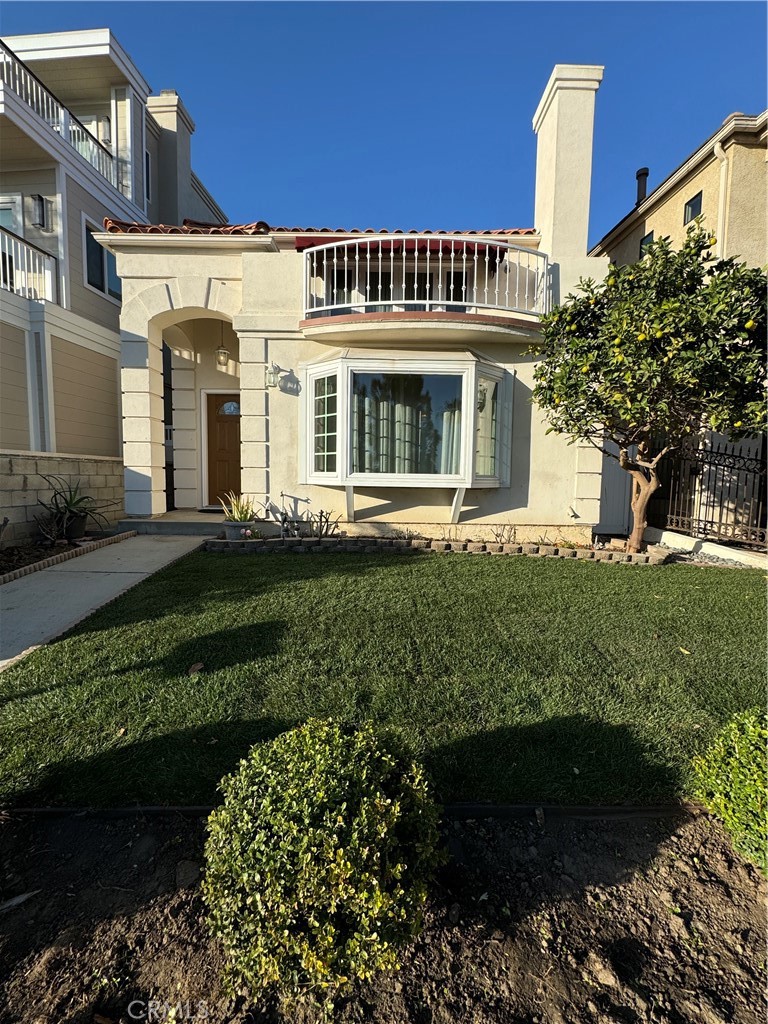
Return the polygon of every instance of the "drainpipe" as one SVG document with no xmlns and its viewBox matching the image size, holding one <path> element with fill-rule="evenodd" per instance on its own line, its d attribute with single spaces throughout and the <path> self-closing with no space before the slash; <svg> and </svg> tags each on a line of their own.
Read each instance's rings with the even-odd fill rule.
<svg viewBox="0 0 768 1024">
<path fill-rule="evenodd" d="M 714 145 L 714 154 L 720 162 L 720 171 L 719 194 L 717 224 L 716 234 L 717 238 L 716 253 L 717 258 L 723 258 L 726 250 L 725 243 L 728 182 L 728 159 L 720 142 Z"/>
</svg>

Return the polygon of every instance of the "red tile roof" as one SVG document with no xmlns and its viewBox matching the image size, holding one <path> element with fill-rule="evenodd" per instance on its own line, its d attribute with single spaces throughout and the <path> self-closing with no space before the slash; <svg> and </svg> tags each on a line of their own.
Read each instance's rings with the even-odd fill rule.
<svg viewBox="0 0 768 1024">
<path fill-rule="evenodd" d="M 246 236 L 251 235 L 280 233 L 287 234 L 307 234 L 312 233 L 338 235 L 375 234 L 411 234 L 515 236 L 534 235 L 538 232 L 533 228 L 520 228 L 486 229 L 459 231 L 455 230 L 421 231 L 414 229 L 376 230 L 372 228 L 360 229 L 331 228 L 272 226 L 263 221 L 231 225 L 212 224 L 185 219 L 181 226 L 160 224 L 156 225 L 122 221 L 105 218 L 103 227 L 107 233 L 122 234 L 240 235 Z"/>
</svg>

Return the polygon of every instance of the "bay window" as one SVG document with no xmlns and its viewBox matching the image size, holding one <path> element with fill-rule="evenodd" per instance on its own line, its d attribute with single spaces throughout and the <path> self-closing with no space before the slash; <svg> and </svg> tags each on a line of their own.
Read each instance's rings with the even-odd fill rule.
<svg viewBox="0 0 768 1024">
<path fill-rule="evenodd" d="M 363 354 L 307 367 L 304 395 L 306 432 L 303 462 L 305 483 L 407 487 L 494 487 L 508 482 L 509 438 L 511 431 L 511 377 L 499 366 L 481 363 L 468 352 L 455 359 L 407 353 L 391 357 Z"/>
</svg>

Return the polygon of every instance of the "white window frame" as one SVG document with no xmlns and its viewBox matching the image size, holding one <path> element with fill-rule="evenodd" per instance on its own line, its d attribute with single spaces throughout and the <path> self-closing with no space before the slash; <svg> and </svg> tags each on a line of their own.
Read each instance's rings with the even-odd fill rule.
<svg viewBox="0 0 768 1024">
<path fill-rule="evenodd" d="M 13 227 L 8 229 L 19 237 L 23 237 L 23 198 L 21 193 L 7 193 L 5 194 L 0 194 L 0 207 L 11 209 L 13 217 Z"/>
<path fill-rule="evenodd" d="M 87 239 L 87 227 L 98 233 L 102 229 L 87 217 L 85 213 L 82 213 L 82 229 L 81 233 L 83 274 L 83 285 L 87 290 L 117 306 L 122 307 L 122 298 L 116 298 L 109 293 L 108 284 L 107 251 L 103 250 L 105 288 L 103 292 L 88 282 Z"/>
<path fill-rule="evenodd" d="M 509 442 L 505 445 L 503 438 L 511 434 L 512 398 L 511 375 L 500 366 L 479 361 L 470 357 L 425 359 L 405 353 L 396 357 L 364 356 L 346 357 L 310 364 L 302 369 L 302 423 L 299 457 L 303 484 L 371 488 L 496 488 L 509 484 Z M 462 424 L 460 469 L 459 474 L 401 474 L 352 472 L 352 439 L 349 418 L 353 373 L 380 373 L 461 376 Z M 316 472 L 314 468 L 314 395 L 316 379 L 337 375 L 337 459 L 335 472 Z M 477 398 L 478 380 L 480 376 L 498 381 L 500 386 L 497 428 L 496 475 L 483 477 L 475 472 L 478 421 Z"/>
</svg>

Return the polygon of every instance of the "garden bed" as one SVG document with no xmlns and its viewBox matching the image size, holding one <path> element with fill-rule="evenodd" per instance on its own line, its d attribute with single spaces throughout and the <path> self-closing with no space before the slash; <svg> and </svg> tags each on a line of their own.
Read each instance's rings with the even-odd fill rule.
<svg viewBox="0 0 768 1024">
<path fill-rule="evenodd" d="M 442 872 L 428 906 L 424 932 L 406 953 L 401 971 L 358 986 L 338 1006 L 336 1021 L 381 1024 L 609 1024 L 755 1024 L 764 1020 L 763 986 L 766 885 L 755 869 L 735 855 L 719 825 L 705 816 L 616 820 L 474 821 L 447 823 L 446 834 L 452 861 Z M 0 913 L 0 977 L 6 979 L 0 1019 L 20 1024 L 67 1020 L 68 1024 L 128 1024 L 133 1021 L 207 1020 L 222 1024 L 319 1022 L 315 1013 L 228 1001 L 220 983 L 221 953 L 207 936 L 198 885 L 205 820 L 169 814 L 127 818 L 10 816 L 0 824 L 0 859 L 7 879 L 0 902 L 33 891 L 24 903 Z"/>
</svg>

